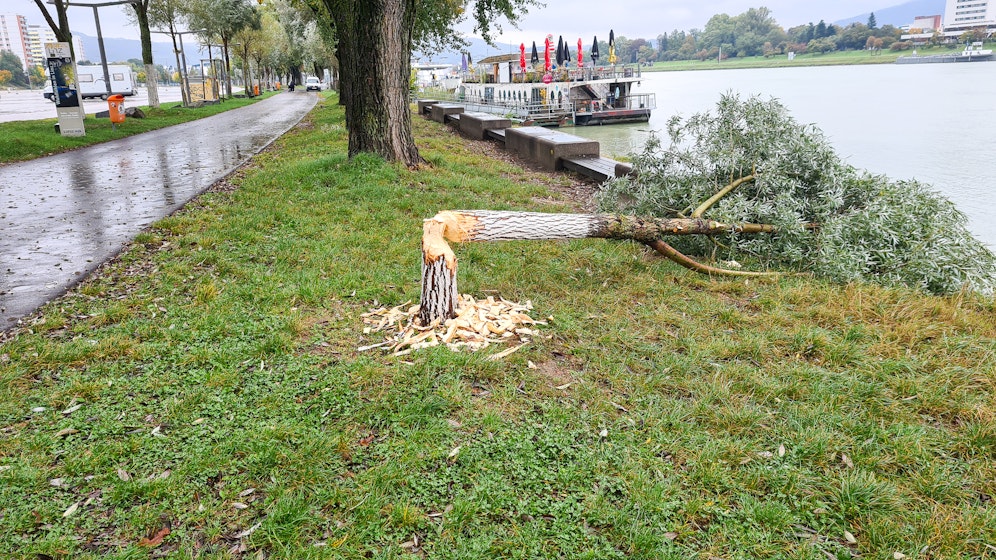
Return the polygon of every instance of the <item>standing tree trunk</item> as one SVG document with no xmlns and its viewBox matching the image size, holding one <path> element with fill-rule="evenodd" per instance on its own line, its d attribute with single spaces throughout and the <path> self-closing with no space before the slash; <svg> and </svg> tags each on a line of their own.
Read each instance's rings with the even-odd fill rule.
<svg viewBox="0 0 996 560">
<path fill-rule="evenodd" d="M 34 0 L 34 2 L 42 13 L 47 23 L 53 32 L 58 42 L 64 42 L 69 43 L 71 53 L 74 61 L 76 60 L 70 27 L 68 21 L 67 9 L 68 5 L 68 0 L 55 0 L 52 2 L 55 6 L 57 23 L 52 17 L 45 6 L 45 0 Z"/>
<path fill-rule="evenodd" d="M 226 94 L 227 98 L 232 99 L 233 96 L 232 91 L 231 68 L 229 53 L 229 46 L 230 38 L 227 36 L 223 36 L 222 41 L 224 61 L 224 66 L 226 89 Z"/>
<path fill-rule="evenodd" d="M 411 129 L 409 98 L 410 53 L 417 0 L 322 0 L 334 21 L 339 40 L 338 51 L 341 68 L 340 95 L 346 109 L 346 123 L 349 134 L 349 156 L 363 152 L 370 152 L 380 155 L 389 161 L 398 161 L 412 168 L 423 162 L 418 152 Z"/>
<path fill-rule="evenodd" d="M 142 0 L 131 5 L 135 11 L 139 27 L 141 40 L 143 64 L 145 69 L 149 106 L 152 108 L 158 108 L 160 104 L 158 93 L 157 81 L 158 77 L 154 64 L 152 51 L 150 27 L 148 14 L 149 0 Z"/>
<path fill-rule="evenodd" d="M 750 233 L 770 233 L 776 231 L 771 225 L 751 224 L 728 224 L 700 218 L 659 219 L 617 215 L 557 214 L 499 211 L 453 211 L 441 212 L 424 223 L 422 246 L 422 282 L 419 321 L 425 325 L 455 317 L 458 295 L 456 281 L 457 263 L 455 255 L 446 241 L 457 242 L 517 240 L 540 240 L 598 238 L 637 241 L 645 244 L 682 266 L 704 273 L 744 276 L 771 276 L 771 273 L 730 271 L 713 268 L 696 262 L 676 251 L 659 238 L 668 235 L 707 235 L 735 231 Z"/>
</svg>

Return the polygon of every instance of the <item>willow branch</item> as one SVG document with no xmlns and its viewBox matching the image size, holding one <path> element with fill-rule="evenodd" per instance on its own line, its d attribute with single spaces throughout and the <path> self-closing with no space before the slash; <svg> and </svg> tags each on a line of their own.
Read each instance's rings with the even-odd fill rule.
<svg viewBox="0 0 996 560">
<path fill-rule="evenodd" d="M 772 272 L 737 271 L 718 268 L 700 263 L 690 258 L 678 251 L 662 240 L 655 240 L 645 243 L 650 247 L 660 254 L 679 265 L 686 268 L 703 274 L 745 277 L 754 277 L 777 278 L 781 274 Z"/>
<path fill-rule="evenodd" d="M 755 179 L 755 175 L 753 173 L 735 180 L 697 207 L 691 215 L 692 218 L 699 218 L 712 206 L 722 198 L 744 183 Z"/>
</svg>

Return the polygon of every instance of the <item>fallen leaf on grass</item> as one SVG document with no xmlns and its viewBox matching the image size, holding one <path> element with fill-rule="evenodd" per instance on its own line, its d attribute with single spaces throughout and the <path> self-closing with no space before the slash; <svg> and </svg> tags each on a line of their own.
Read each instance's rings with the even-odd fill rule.
<svg viewBox="0 0 996 560">
<path fill-rule="evenodd" d="M 855 544 L 858 542 L 857 541 L 853 534 L 848 531 L 844 530 L 844 536 L 847 543 L 851 544 Z"/>
<path fill-rule="evenodd" d="M 136 544 L 141 547 L 156 547 L 162 544 L 164 537 L 170 534 L 170 529 L 167 527 L 163 527 L 150 538 L 143 538 Z"/>
<path fill-rule="evenodd" d="M 239 502 L 233 502 L 232 507 L 239 510 L 243 510 L 248 508 L 249 506 L 243 503 Z"/>
<path fill-rule="evenodd" d="M 239 497 L 245 497 L 250 495 L 254 493 L 256 489 L 254 488 L 250 488 L 248 489 L 243 491 L 239 493 Z"/>
<path fill-rule="evenodd" d="M 66 509 L 62 515 L 63 518 L 67 518 L 75 514 L 80 506 L 80 502 L 75 502 L 70 506 Z"/>
<path fill-rule="evenodd" d="M 841 462 L 849 468 L 854 468 L 854 464 L 852 460 L 845 454 L 841 453 Z"/>
<path fill-rule="evenodd" d="M 130 481 L 132 477 L 131 476 L 128 472 L 123 469 L 118 468 L 120 469 L 117 469 L 117 475 L 120 480 L 125 481 Z"/>
<path fill-rule="evenodd" d="M 778 451 L 778 456 L 780 457 L 784 457 L 786 450 L 785 446 L 783 444 L 779 446 Z"/>
<path fill-rule="evenodd" d="M 77 404 L 75 405 L 70 407 L 62 411 L 61 414 L 66 415 L 68 415 L 82 408 L 84 404 Z"/>
<path fill-rule="evenodd" d="M 459 453 L 461 449 L 462 446 L 457 446 L 448 454 L 448 458 L 451 459 L 455 458 Z"/>
<path fill-rule="evenodd" d="M 56 433 L 54 437 L 63 437 L 74 434 L 80 431 L 72 428 L 64 428 Z"/>
<path fill-rule="evenodd" d="M 906 555 L 901 552 L 898 551 L 894 552 L 893 557 L 896 560 L 902 560 L 906 558 Z"/>
</svg>

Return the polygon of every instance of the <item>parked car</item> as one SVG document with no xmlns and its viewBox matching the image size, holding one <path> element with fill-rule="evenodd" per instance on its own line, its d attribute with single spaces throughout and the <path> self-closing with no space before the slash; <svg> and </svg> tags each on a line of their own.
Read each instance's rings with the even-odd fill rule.
<svg viewBox="0 0 996 560">
<path fill-rule="evenodd" d="M 317 77 L 312 76 L 307 78 L 305 83 L 306 87 L 306 91 L 320 91 L 323 89 L 323 85 L 320 79 Z"/>
</svg>

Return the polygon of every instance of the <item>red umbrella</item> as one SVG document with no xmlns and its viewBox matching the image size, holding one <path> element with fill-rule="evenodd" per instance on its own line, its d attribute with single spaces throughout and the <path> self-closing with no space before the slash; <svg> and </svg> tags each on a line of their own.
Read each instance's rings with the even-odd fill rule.
<svg viewBox="0 0 996 560">
<path fill-rule="evenodd" d="M 520 45 L 520 58 L 519 62 L 520 66 L 524 73 L 526 66 L 525 46 L 523 42 Z"/>
<path fill-rule="evenodd" d="M 580 37 L 577 44 L 578 46 L 577 52 L 578 56 L 578 68 L 582 68 L 583 66 L 583 58 L 582 41 Z"/>
<path fill-rule="evenodd" d="M 544 59 L 544 71 L 549 72 L 551 68 L 550 54 L 551 44 L 551 37 L 547 36 L 545 40 Z"/>
</svg>

